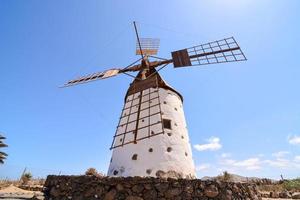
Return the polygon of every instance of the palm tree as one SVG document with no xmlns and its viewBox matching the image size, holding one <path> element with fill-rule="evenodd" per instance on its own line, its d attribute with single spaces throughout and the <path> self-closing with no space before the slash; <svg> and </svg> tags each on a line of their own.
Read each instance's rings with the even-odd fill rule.
<svg viewBox="0 0 300 200">
<path fill-rule="evenodd" d="M 0 164 L 3 164 L 4 162 L 4 161 L 8 155 L 5 153 L 1 151 L 0 152 Z M 7 147 L 7 145 L 3 143 L 2 139 L 3 140 L 6 139 L 4 136 L 0 135 L 0 148 Z"/>
</svg>

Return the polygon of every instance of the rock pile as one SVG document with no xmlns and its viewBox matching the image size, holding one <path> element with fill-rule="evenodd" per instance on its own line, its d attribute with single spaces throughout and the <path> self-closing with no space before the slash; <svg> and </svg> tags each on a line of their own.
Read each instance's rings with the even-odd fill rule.
<svg viewBox="0 0 300 200">
<path fill-rule="evenodd" d="M 300 198 L 300 192 L 283 191 L 279 192 L 275 191 L 270 191 L 272 192 L 262 192 L 261 195 L 263 198 L 270 198 L 277 199 L 281 198 L 286 199 L 297 199 L 299 200 Z"/>
<path fill-rule="evenodd" d="M 164 179 L 148 177 L 133 177 L 121 178 L 86 176 L 54 176 L 52 175 L 47 177 L 45 185 L 45 199 L 52 200 L 62 200 L 66 199 L 83 200 L 89 199 L 90 200 L 102 199 L 107 200 L 149 200 L 153 199 L 174 200 L 178 200 L 182 199 L 186 200 L 191 199 L 195 200 L 199 199 L 218 199 L 222 200 L 241 199 L 261 199 L 260 195 L 255 185 L 246 183 L 235 183 L 195 179 Z"/>
</svg>

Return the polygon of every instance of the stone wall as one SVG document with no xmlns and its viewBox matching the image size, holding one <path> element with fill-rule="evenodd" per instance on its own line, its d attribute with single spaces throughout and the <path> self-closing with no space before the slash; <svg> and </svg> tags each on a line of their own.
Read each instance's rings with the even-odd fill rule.
<svg viewBox="0 0 300 200">
<path fill-rule="evenodd" d="M 70 199 L 79 200 L 94 200 L 98 199 L 109 200 L 117 199 L 132 200 L 148 200 L 152 199 L 177 200 L 182 199 L 186 200 L 191 199 L 195 200 L 199 199 L 203 200 L 214 199 L 226 200 L 243 199 L 261 199 L 255 185 L 243 183 L 236 183 L 213 181 L 206 181 L 198 179 L 168 179 L 133 177 L 121 178 L 86 176 L 55 176 L 51 175 L 47 177 L 45 185 L 45 199 L 58 200 Z"/>
</svg>

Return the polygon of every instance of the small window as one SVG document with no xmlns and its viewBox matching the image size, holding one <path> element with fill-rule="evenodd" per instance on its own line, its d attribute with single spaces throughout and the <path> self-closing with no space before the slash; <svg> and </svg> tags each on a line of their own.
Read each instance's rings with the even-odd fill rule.
<svg viewBox="0 0 300 200">
<path fill-rule="evenodd" d="M 188 154 L 189 153 L 185 152 L 185 156 L 188 156 Z"/>
<path fill-rule="evenodd" d="M 162 103 L 167 104 L 167 102 L 165 101 Z"/>
<path fill-rule="evenodd" d="M 117 175 L 118 173 L 117 169 L 116 171 L 115 169 L 113 172 L 114 175 Z"/>
<path fill-rule="evenodd" d="M 174 107 L 175 111 L 179 110 L 175 107 L 175 109 Z"/>
<path fill-rule="evenodd" d="M 153 131 L 151 131 L 151 134 L 154 135 L 156 133 Z"/>
<path fill-rule="evenodd" d="M 149 152 L 153 152 L 153 148 L 149 148 L 148 152 L 149 150 Z"/>
<path fill-rule="evenodd" d="M 135 153 L 132 157 L 132 160 L 137 160 L 138 155 L 136 154 Z"/>
<path fill-rule="evenodd" d="M 171 129 L 171 120 L 165 119 L 163 119 L 163 128 L 167 129 Z"/>
<path fill-rule="evenodd" d="M 147 174 L 151 174 L 152 170 L 151 169 L 147 169 L 146 172 Z"/>
<path fill-rule="evenodd" d="M 170 148 L 169 146 L 167 149 L 167 152 L 171 152 L 172 150 L 171 146 Z"/>
<path fill-rule="evenodd" d="M 184 139 L 184 136 L 181 136 L 182 139 Z"/>
</svg>

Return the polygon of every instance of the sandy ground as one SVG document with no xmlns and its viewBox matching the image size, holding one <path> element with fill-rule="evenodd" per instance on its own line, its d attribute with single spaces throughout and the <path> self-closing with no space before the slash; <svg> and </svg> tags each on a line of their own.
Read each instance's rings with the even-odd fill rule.
<svg viewBox="0 0 300 200">
<path fill-rule="evenodd" d="M 35 194 L 36 196 L 40 196 L 43 194 L 40 192 L 36 192 L 24 190 L 19 188 L 12 185 L 9 186 L 5 188 L 0 190 L 0 198 L 3 199 L 3 198 L 8 199 L 18 198 L 22 198 L 26 199 L 27 198 L 32 198 Z"/>
</svg>

